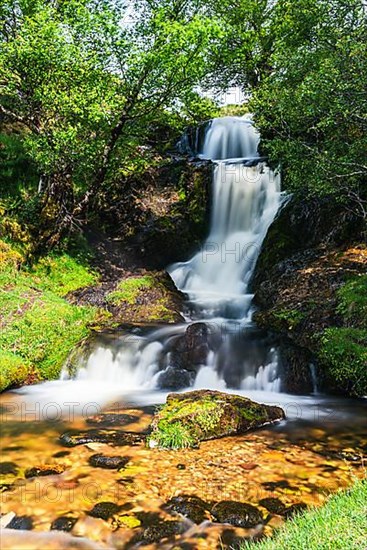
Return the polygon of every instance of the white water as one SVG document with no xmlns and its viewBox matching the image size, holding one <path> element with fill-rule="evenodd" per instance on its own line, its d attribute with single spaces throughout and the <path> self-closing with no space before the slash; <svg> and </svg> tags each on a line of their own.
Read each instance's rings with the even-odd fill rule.
<svg viewBox="0 0 367 550">
<path fill-rule="evenodd" d="M 264 237 L 277 212 L 281 201 L 280 180 L 259 158 L 257 150 L 259 137 L 250 120 L 237 117 L 226 117 L 213 120 L 208 128 L 201 157 L 216 160 L 213 181 L 213 200 L 210 233 L 202 248 L 191 260 L 171 266 L 169 272 L 177 287 L 187 294 L 192 319 L 210 322 L 211 329 L 218 332 L 220 343 L 215 350 L 211 350 L 192 382 L 192 387 L 237 391 L 248 395 L 254 392 L 278 392 L 280 388 L 277 351 L 245 332 L 251 327 L 252 301 L 249 285 Z M 170 346 L 174 340 L 183 336 L 188 324 L 167 326 L 143 335 L 126 334 L 96 347 L 84 364 L 79 368 L 73 380 L 65 370 L 59 382 L 51 382 L 32 388 L 24 388 L 20 391 L 35 401 L 78 402 L 81 408 L 92 401 L 102 405 L 115 399 L 128 399 L 139 394 L 151 402 L 159 402 L 168 392 L 151 394 L 159 387 L 162 375 L 172 369 Z"/>
</svg>

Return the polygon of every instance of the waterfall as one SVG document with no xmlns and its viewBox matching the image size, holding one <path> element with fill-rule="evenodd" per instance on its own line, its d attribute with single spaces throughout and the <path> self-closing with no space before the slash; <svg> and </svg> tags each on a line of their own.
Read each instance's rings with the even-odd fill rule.
<svg viewBox="0 0 367 550">
<path fill-rule="evenodd" d="M 202 144 L 196 154 L 203 159 L 211 159 L 215 163 L 212 192 L 212 211 L 209 235 L 200 250 L 188 261 L 174 264 L 167 269 L 178 289 L 186 294 L 189 313 L 186 324 L 165 326 L 138 334 L 119 335 L 98 343 L 72 379 L 65 370 L 58 384 L 58 392 L 77 396 L 81 401 L 90 399 L 92 393 L 99 403 L 123 396 L 140 395 L 160 389 L 167 391 L 191 387 L 241 391 L 247 394 L 254 391 L 279 392 L 280 388 L 278 352 L 268 335 L 262 333 L 252 324 L 253 298 L 250 289 L 250 282 L 263 241 L 279 207 L 281 199 L 279 175 L 275 174 L 258 155 L 259 134 L 248 117 L 225 117 L 212 120 L 206 127 L 204 138 L 197 142 Z M 185 355 L 182 351 L 186 333 L 192 327 L 197 329 L 200 338 L 205 339 L 197 345 L 206 349 L 202 359 L 184 364 Z M 47 395 L 46 383 L 33 392 L 36 396 Z M 158 394 L 154 393 L 151 402 L 157 402 Z"/>
</svg>

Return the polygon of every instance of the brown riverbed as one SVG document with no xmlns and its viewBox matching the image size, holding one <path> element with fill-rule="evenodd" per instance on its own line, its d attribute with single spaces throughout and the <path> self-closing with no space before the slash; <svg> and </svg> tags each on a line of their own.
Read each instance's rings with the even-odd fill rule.
<svg viewBox="0 0 367 550">
<path fill-rule="evenodd" d="M 201 443 L 200 448 L 181 451 L 162 451 L 147 448 L 143 441 L 132 446 L 115 446 L 103 443 L 88 443 L 69 448 L 62 445 L 58 437 L 67 430 L 116 429 L 114 416 L 106 417 L 103 426 L 97 422 L 102 418 L 76 418 L 72 424 L 65 422 L 35 422 L 31 415 L 15 420 L 5 409 L 14 399 L 11 393 L 2 396 L 3 418 L 1 463 L 9 463 L 1 477 L 1 514 L 15 513 L 17 517 L 26 517 L 33 532 L 48 532 L 57 518 L 64 517 L 73 518 L 72 535 L 96 541 L 99 548 L 181 548 L 204 549 L 227 548 L 239 538 L 268 536 L 289 517 L 298 505 L 321 506 L 331 494 L 352 484 L 356 477 L 364 477 L 367 436 L 362 415 L 367 409 L 362 402 L 361 415 L 356 419 L 349 417 L 341 421 L 334 417 L 331 422 L 290 422 L 237 437 L 232 437 Z M 222 501 L 245 502 L 256 507 L 263 515 L 263 523 L 250 530 L 217 523 L 211 512 L 215 503 Z M 204 521 L 197 525 L 165 507 L 171 499 L 180 495 L 198 496 L 205 504 Z M 129 415 L 117 429 L 144 434 L 149 425 L 154 409 L 131 408 L 108 412 Z M 126 465 L 112 470 L 92 466 L 89 461 L 94 454 L 126 458 Z M 108 519 L 88 515 L 99 502 L 108 502 L 119 506 Z M 261 502 L 266 498 L 278 499 L 279 513 L 271 513 Z M 181 524 L 176 534 L 160 532 L 156 526 L 168 527 L 166 521 Z M 18 550 L 17 541 L 4 546 Z M 30 468 L 37 468 L 36 477 L 30 477 Z M 52 548 L 59 548 L 56 534 Z M 50 475 L 41 475 L 46 469 Z"/>
</svg>

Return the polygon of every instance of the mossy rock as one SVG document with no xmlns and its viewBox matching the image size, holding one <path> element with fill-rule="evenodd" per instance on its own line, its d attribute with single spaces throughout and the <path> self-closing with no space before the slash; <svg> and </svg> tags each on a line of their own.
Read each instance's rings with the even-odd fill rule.
<svg viewBox="0 0 367 550">
<path fill-rule="evenodd" d="M 183 321 L 179 310 L 182 310 L 183 295 L 177 290 L 166 272 L 142 272 L 135 276 L 131 276 L 120 281 L 117 285 L 114 291 L 110 292 L 106 298 L 108 310 L 113 314 L 113 323 L 142 323 L 151 322 L 174 323 Z"/>
<path fill-rule="evenodd" d="M 248 431 L 285 418 L 284 411 L 278 407 L 259 404 L 245 397 L 209 390 L 199 390 L 180 394 L 169 394 L 166 403 L 160 411 L 156 413 L 151 424 L 151 434 L 148 440 L 148 445 L 152 448 L 156 447 L 177 449 L 197 446 L 199 442 L 226 436 L 244 433 Z"/>
</svg>

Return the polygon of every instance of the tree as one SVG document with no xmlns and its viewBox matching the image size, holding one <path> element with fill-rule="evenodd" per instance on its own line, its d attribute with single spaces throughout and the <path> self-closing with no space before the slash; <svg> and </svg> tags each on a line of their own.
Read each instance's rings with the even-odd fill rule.
<svg viewBox="0 0 367 550">
<path fill-rule="evenodd" d="M 137 141 L 143 141 L 148 126 L 165 110 L 179 111 L 192 101 L 195 88 L 208 71 L 207 54 L 209 46 L 220 31 L 218 24 L 204 15 L 196 2 L 177 0 L 141 0 L 135 3 L 135 11 L 131 20 L 123 20 L 129 6 L 127 2 L 112 0 L 35 0 L 0 0 L 0 15 L 3 23 L 0 29 L 0 111 L 5 118 L 22 124 L 26 129 L 24 139 L 27 151 L 36 164 L 41 177 L 43 246 L 53 246 L 74 223 L 82 221 L 90 203 L 111 173 L 116 157 L 122 163 L 134 154 Z"/>
</svg>

